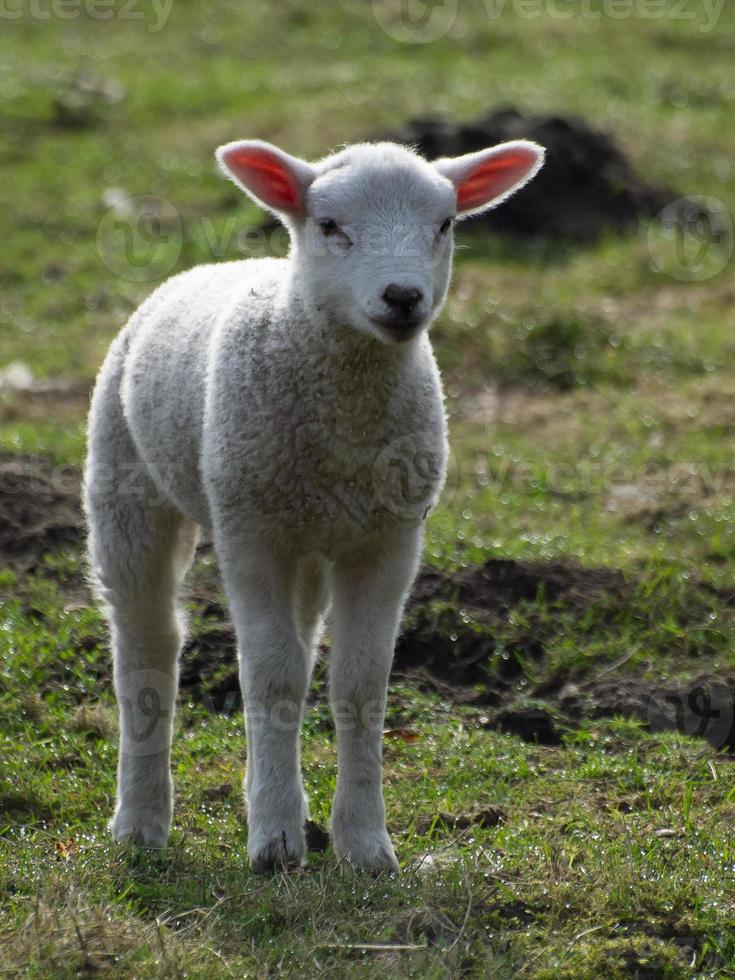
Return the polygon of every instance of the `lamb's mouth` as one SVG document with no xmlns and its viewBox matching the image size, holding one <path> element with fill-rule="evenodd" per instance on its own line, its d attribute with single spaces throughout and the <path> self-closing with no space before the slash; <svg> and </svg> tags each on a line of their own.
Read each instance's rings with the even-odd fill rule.
<svg viewBox="0 0 735 980">
<path fill-rule="evenodd" d="M 369 321 L 379 328 L 380 334 L 393 342 L 402 343 L 414 338 L 427 323 L 428 318 L 424 316 L 417 316 L 402 318 L 371 316 Z"/>
</svg>

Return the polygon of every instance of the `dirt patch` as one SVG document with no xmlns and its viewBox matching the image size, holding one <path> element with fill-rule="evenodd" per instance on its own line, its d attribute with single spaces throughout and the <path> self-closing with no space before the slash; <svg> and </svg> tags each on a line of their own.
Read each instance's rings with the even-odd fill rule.
<svg viewBox="0 0 735 980">
<path fill-rule="evenodd" d="M 533 687 L 526 682 L 527 667 L 542 664 L 549 630 L 556 620 L 555 612 L 583 616 L 593 603 L 597 613 L 625 608 L 634 586 L 620 572 L 605 568 L 586 568 L 563 562 L 539 563 L 493 559 L 450 576 L 427 566 L 421 570 L 408 601 L 406 623 L 397 644 L 392 675 L 426 690 L 438 692 L 449 701 L 477 706 L 483 727 L 516 735 L 527 741 L 545 745 L 560 745 L 564 734 L 588 720 L 619 716 L 640 720 L 654 732 L 675 731 L 703 738 L 719 749 L 735 749 L 735 675 L 703 674 L 687 681 L 655 681 L 636 675 L 616 676 L 615 665 L 606 665 L 580 679 L 556 675 Z M 181 686 L 188 696 L 226 714 L 241 707 L 235 637 L 224 607 L 210 599 L 203 608 L 203 628 L 187 642 L 181 665 Z M 702 584 L 704 592 L 715 591 L 720 602 L 733 599 Z M 509 637 L 508 623 L 513 619 L 519 624 Z M 551 618 L 540 613 L 541 605 L 552 612 Z M 327 696 L 321 688 L 317 698 Z"/>
<path fill-rule="evenodd" d="M 558 693 L 554 701 L 572 727 L 585 718 L 626 717 L 643 721 L 653 732 L 676 731 L 708 741 L 714 748 L 730 751 L 735 750 L 735 674 L 724 672 L 720 674 L 700 674 L 689 680 L 676 680 L 658 681 L 632 676 L 620 678 L 593 677 L 580 684 L 566 684 Z"/>
<path fill-rule="evenodd" d="M 469 811 L 456 814 L 445 812 L 440 812 L 417 820 L 415 828 L 417 833 L 424 835 L 428 833 L 437 826 L 444 830 L 466 830 L 475 827 L 485 829 L 494 827 L 506 819 L 506 812 L 500 806 L 487 805 L 477 807 Z"/>
<path fill-rule="evenodd" d="M 15 821 L 47 821 L 51 819 L 52 815 L 50 808 L 43 802 L 34 797 L 26 797 L 21 794 L 12 792 L 0 793 L 0 815 L 12 818 Z"/>
<path fill-rule="evenodd" d="M 581 568 L 567 563 L 523 563 L 510 560 L 493 559 L 450 576 L 428 566 L 422 567 L 407 604 L 406 624 L 397 643 L 393 673 L 435 690 L 445 691 L 452 699 L 485 704 L 501 704 L 506 686 L 523 672 L 522 661 L 544 656 L 542 633 L 534 621 L 518 631 L 515 641 L 500 648 L 490 628 L 520 603 L 541 600 L 583 608 L 602 595 L 623 597 L 627 585 L 622 575 L 614 570 Z M 197 699 L 206 701 L 218 711 L 232 706 L 233 697 L 239 700 L 236 639 L 225 608 L 212 598 L 201 609 L 202 626 L 188 642 L 183 653 L 180 676 L 181 687 Z"/>
<path fill-rule="evenodd" d="M 544 632 L 537 618 L 530 614 L 509 637 L 505 630 L 502 646 L 498 644 L 492 627 L 507 620 L 511 610 L 521 603 L 543 602 L 580 610 L 603 597 L 624 601 L 627 585 L 623 576 L 617 571 L 603 568 L 591 569 L 560 562 L 548 563 L 519 562 L 501 559 L 492 559 L 449 576 L 428 566 L 421 569 L 407 606 L 407 624 L 397 642 L 394 671 L 406 673 L 441 688 L 461 689 L 463 700 L 500 704 L 502 688 L 524 673 L 523 662 L 542 658 L 544 653 Z"/>
<path fill-rule="evenodd" d="M 539 236 L 593 242 L 606 229 L 622 231 L 636 226 L 640 218 L 650 218 L 680 196 L 672 191 L 651 185 L 639 176 L 609 136 L 576 117 L 553 115 L 524 115 L 512 108 L 505 108 L 468 123 L 455 123 L 432 118 L 418 119 L 381 137 L 416 146 L 429 159 L 473 152 L 501 142 L 522 138 L 534 140 L 547 148 L 546 164 L 541 172 L 524 190 L 500 207 L 470 221 L 488 228 L 524 236 Z"/>
<path fill-rule="evenodd" d="M 204 623 L 203 628 L 187 640 L 181 657 L 179 680 L 180 689 L 197 701 L 203 702 L 214 712 L 228 714 L 241 706 L 241 700 L 236 639 L 234 629 L 229 621 L 227 610 L 218 602 L 210 600 L 202 610 Z"/>
<path fill-rule="evenodd" d="M 327 851 L 330 841 L 329 834 L 325 827 L 312 820 L 307 820 L 304 826 L 307 849 L 312 852 L 323 853 Z"/>
<path fill-rule="evenodd" d="M 500 709 L 484 722 L 484 727 L 499 730 L 509 734 L 516 735 L 525 741 L 543 745 L 561 745 L 564 726 L 564 719 L 559 720 L 553 710 L 547 705 L 522 703 L 518 705 L 511 704 Z"/>
<path fill-rule="evenodd" d="M 69 466 L 56 466 L 46 457 L 17 456 L 3 452 L 0 456 L 0 562 L 23 571 L 31 571 L 38 565 L 45 554 L 61 546 L 80 544 L 83 529 L 83 520 L 80 503 L 80 476 L 77 468 Z"/>
<path fill-rule="evenodd" d="M 640 721 L 652 732 L 676 732 L 705 740 L 715 749 L 730 752 L 735 750 L 735 673 L 701 674 L 689 680 L 653 680 L 638 673 L 615 679 L 606 677 L 606 667 L 577 683 L 547 683 L 532 693 L 532 697 L 515 696 L 509 691 L 500 707 L 481 719 L 483 727 L 517 735 L 526 741 L 547 745 L 561 744 L 564 734 L 591 720 L 619 717 Z"/>
<path fill-rule="evenodd" d="M 547 563 L 493 559 L 450 575 L 428 566 L 421 569 L 409 599 L 405 625 L 396 647 L 393 676 L 439 693 L 451 701 L 477 705 L 484 725 L 541 744 L 558 745 L 566 731 L 589 719 L 621 716 L 640 720 L 654 731 L 676 731 L 703 738 L 718 749 L 735 750 L 735 673 L 701 673 L 692 680 L 654 680 L 606 665 L 579 677 L 553 676 L 534 686 L 527 681 L 543 663 L 549 638 L 563 616 L 582 619 L 594 605 L 595 623 L 603 626 L 622 612 L 629 614 L 636 584 L 612 568 L 586 568 L 563 562 Z M 46 458 L 0 454 L 0 561 L 25 572 L 36 570 L 45 554 L 61 546 L 79 546 L 83 532 L 78 469 L 55 466 Z M 213 712 L 228 713 L 241 708 L 235 636 L 226 610 L 217 599 L 212 569 L 197 572 L 194 595 L 198 625 L 183 651 L 180 676 L 183 696 L 206 704 Z M 704 582 L 693 585 L 692 609 L 735 604 L 735 595 Z"/>
<path fill-rule="evenodd" d="M 0 378 L 0 419 L 4 422 L 12 422 L 16 420 L 31 421 L 48 421 L 50 417 L 57 423 L 74 423 L 88 414 L 92 387 L 91 383 L 83 380 L 59 379 L 51 381 L 34 381 L 22 387 L 12 386 Z"/>
</svg>

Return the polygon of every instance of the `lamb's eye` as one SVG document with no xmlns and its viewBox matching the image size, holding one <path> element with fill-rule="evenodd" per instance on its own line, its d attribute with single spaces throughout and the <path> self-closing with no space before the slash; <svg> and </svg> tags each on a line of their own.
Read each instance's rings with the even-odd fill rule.
<svg viewBox="0 0 735 980">
<path fill-rule="evenodd" d="M 440 227 L 440 234 L 444 235 L 444 234 L 448 233 L 451 228 L 453 224 L 453 219 L 450 217 L 444 221 Z"/>
<path fill-rule="evenodd" d="M 339 227 L 333 219 L 327 218 L 319 220 L 318 224 L 321 230 L 326 237 L 328 237 L 339 231 Z"/>
</svg>

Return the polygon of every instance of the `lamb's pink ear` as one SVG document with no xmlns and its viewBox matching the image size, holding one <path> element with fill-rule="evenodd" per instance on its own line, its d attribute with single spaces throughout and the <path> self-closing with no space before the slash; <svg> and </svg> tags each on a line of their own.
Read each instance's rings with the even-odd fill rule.
<svg viewBox="0 0 735 980">
<path fill-rule="evenodd" d="M 270 210 L 288 216 L 297 216 L 303 212 L 305 192 L 315 176 L 315 171 L 307 162 L 291 156 L 273 145 L 259 140 L 232 142 L 217 148 L 216 156 L 222 170 L 252 198 L 258 203 Z"/>
<path fill-rule="evenodd" d="M 543 147 L 530 141 L 513 141 L 484 150 L 454 158 L 446 158 L 436 161 L 434 165 L 442 175 L 448 178 L 456 187 L 458 215 L 462 217 L 481 212 L 500 203 L 533 178 L 543 165 L 545 152 Z"/>
</svg>

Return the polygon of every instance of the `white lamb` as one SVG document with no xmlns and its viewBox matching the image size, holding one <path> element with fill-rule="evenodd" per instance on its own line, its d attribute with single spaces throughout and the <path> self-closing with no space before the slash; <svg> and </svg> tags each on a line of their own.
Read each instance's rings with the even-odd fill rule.
<svg viewBox="0 0 735 980">
<path fill-rule="evenodd" d="M 212 535 L 238 639 L 247 736 L 248 854 L 254 870 L 301 863 L 307 806 L 300 769 L 300 724 L 315 649 L 328 603 L 332 604 L 330 687 L 337 739 L 338 775 L 330 828 L 336 855 L 357 869 L 397 869 L 395 854 L 386 829 L 381 779 L 381 738 L 389 672 L 402 610 L 419 563 L 424 518 L 442 490 L 447 446 L 441 382 L 426 331 L 445 300 L 451 269 L 454 220 L 496 205 L 534 176 L 543 163 L 543 148 L 523 140 L 432 164 L 410 150 L 390 143 L 355 145 L 312 165 L 260 140 L 229 143 L 216 152 L 222 168 L 246 193 L 285 222 L 292 242 L 288 260 L 260 259 L 198 267 L 166 282 L 141 306 L 112 345 L 97 382 L 91 410 L 85 488 L 92 570 L 109 617 L 114 648 L 114 682 L 120 710 L 118 793 L 111 834 L 151 846 L 166 846 L 172 817 L 171 742 L 182 626 L 175 598 L 203 526 Z"/>
</svg>

